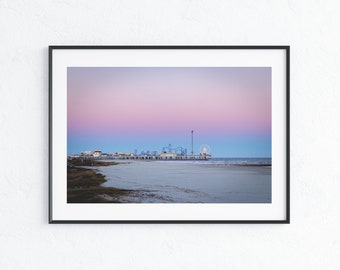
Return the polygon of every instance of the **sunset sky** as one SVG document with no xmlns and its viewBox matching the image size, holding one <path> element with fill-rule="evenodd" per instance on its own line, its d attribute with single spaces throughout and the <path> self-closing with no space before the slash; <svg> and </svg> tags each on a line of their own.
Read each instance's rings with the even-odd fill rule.
<svg viewBox="0 0 340 270">
<path fill-rule="evenodd" d="M 194 150 L 198 155 L 200 145 L 207 144 L 211 147 L 211 154 L 215 157 L 271 157 L 271 67 L 68 67 L 67 74 L 67 154 L 77 154 L 83 151 L 96 149 L 109 153 L 121 152 L 133 153 L 136 148 L 139 152 L 148 150 L 161 152 L 162 148 L 171 143 L 173 147 L 181 146 L 191 152 L 191 130 L 194 130 Z"/>
</svg>

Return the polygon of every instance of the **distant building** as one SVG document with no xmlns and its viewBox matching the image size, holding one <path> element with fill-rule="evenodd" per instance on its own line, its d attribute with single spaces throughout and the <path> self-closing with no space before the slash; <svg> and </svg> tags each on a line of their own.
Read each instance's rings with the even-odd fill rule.
<svg viewBox="0 0 340 270">
<path fill-rule="evenodd" d="M 81 151 L 81 156 L 91 156 L 92 152 L 93 151 L 83 151 L 82 153 Z"/>
<path fill-rule="evenodd" d="M 102 153 L 102 151 L 96 150 L 92 152 L 92 156 L 95 157 L 101 157 Z"/>
<path fill-rule="evenodd" d="M 177 154 L 175 153 L 162 153 L 158 156 L 167 158 L 170 157 L 177 157 Z"/>
</svg>

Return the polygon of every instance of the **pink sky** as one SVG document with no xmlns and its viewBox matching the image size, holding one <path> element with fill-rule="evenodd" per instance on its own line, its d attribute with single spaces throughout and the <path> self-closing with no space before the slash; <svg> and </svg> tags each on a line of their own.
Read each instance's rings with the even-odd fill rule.
<svg viewBox="0 0 340 270">
<path fill-rule="evenodd" d="M 127 136 L 131 137 L 134 133 L 140 137 L 144 136 L 146 141 L 152 142 L 152 136 L 159 136 L 171 134 L 176 136 L 190 129 L 198 130 L 209 139 L 239 135 L 249 137 L 263 136 L 270 140 L 271 128 L 271 67 L 263 67 L 242 68 L 238 67 L 194 68 L 121 68 L 117 67 L 107 68 L 81 68 L 73 67 L 68 69 L 68 138 L 73 141 L 79 136 L 83 137 L 87 135 L 99 138 L 109 135 L 116 139 Z"/>
</svg>

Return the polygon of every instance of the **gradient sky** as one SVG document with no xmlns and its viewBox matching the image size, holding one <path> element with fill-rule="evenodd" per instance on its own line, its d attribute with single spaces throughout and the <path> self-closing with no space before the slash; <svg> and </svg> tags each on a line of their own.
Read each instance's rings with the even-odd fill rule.
<svg viewBox="0 0 340 270">
<path fill-rule="evenodd" d="M 162 148 L 170 143 L 174 147 L 181 146 L 191 152 L 191 130 L 194 130 L 194 152 L 199 153 L 200 144 L 208 144 L 211 148 L 211 154 L 215 157 L 271 157 L 271 67 L 68 67 L 67 72 L 67 154 L 75 154 L 88 150 L 101 150 L 108 153 L 123 152 L 132 154 L 136 148 L 139 152 L 148 150 L 161 152 Z"/>
</svg>

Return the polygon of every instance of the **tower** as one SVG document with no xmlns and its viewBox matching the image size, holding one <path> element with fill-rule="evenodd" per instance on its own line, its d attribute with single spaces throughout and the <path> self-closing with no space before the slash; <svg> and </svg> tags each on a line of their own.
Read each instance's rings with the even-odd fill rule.
<svg viewBox="0 0 340 270">
<path fill-rule="evenodd" d="M 194 156 L 193 139 L 193 135 L 194 131 L 192 129 L 191 131 L 191 155 Z"/>
</svg>

